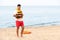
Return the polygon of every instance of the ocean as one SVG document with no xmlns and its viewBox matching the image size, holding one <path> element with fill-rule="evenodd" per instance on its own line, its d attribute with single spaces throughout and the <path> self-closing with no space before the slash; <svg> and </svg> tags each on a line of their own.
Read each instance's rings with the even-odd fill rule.
<svg viewBox="0 0 60 40">
<path fill-rule="evenodd" d="M 23 18 L 24 24 L 26 27 L 29 26 L 40 25 L 38 26 L 43 26 L 47 25 L 45 26 L 50 25 L 60 25 L 60 6 L 22 6 L 22 8 L 24 16 Z M 0 28 L 14 27 L 15 27 L 15 20 L 13 16 L 14 11 L 16 10 L 16 6 L 0 6 Z"/>
</svg>

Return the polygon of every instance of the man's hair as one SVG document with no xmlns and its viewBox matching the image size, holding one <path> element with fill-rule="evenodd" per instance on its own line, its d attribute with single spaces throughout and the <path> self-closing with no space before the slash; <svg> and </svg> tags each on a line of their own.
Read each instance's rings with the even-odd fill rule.
<svg viewBox="0 0 60 40">
<path fill-rule="evenodd" d="M 19 6 L 21 6 L 21 4 L 16 5 Z"/>
</svg>

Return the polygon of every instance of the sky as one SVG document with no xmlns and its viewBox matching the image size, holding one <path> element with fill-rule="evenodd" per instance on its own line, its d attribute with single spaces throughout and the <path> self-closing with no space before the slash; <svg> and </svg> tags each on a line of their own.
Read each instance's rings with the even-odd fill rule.
<svg viewBox="0 0 60 40">
<path fill-rule="evenodd" d="M 60 0 L 0 0 L 0 6 L 14 6 L 18 4 L 20 4 L 28 6 L 60 6 Z"/>
</svg>

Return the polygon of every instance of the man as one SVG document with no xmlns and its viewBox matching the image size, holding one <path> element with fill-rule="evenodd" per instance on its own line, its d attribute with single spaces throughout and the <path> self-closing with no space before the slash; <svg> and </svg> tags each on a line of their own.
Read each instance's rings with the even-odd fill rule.
<svg viewBox="0 0 60 40">
<path fill-rule="evenodd" d="M 19 27 L 21 27 L 22 28 L 21 33 L 21 38 L 23 36 L 24 26 L 23 18 L 23 14 L 21 10 L 21 5 L 19 4 L 17 5 L 17 9 L 14 13 L 14 17 L 16 18 L 16 29 L 17 27 L 16 31 L 18 38 L 19 36 Z"/>
</svg>

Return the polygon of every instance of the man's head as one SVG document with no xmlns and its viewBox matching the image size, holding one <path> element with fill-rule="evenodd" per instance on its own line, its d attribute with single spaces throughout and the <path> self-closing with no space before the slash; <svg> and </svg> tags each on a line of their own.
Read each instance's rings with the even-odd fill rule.
<svg viewBox="0 0 60 40">
<path fill-rule="evenodd" d="M 21 5 L 19 3 L 17 6 L 17 9 L 21 10 L 19 9 L 21 9 Z"/>
</svg>

